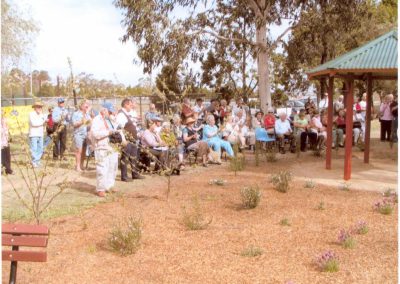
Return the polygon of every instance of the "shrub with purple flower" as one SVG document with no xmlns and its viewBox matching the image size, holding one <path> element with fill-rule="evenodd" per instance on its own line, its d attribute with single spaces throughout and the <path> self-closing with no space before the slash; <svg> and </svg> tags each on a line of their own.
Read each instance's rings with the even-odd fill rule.
<svg viewBox="0 0 400 284">
<path fill-rule="evenodd" d="M 395 202 L 394 202 L 393 198 L 384 198 L 381 200 L 376 202 L 374 205 L 375 210 L 382 214 L 387 215 L 393 214 L 392 213 L 393 211 L 395 206 Z"/>
<path fill-rule="evenodd" d="M 324 252 L 323 254 L 317 257 L 316 262 L 318 266 L 321 271 L 328 272 L 337 272 L 339 269 L 339 260 L 338 256 L 336 256 L 334 252 L 329 250 L 329 251 Z"/>
<path fill-rule="evenodd" d="M 386 190 L 383 194 L 383 196 L 392 200 L 394 204 L 395 203 L 398 203 L 398 195 L 396 191 L 390 188 Z"/>
<path fill-rule="evenodd" d="M 364 221 L 358 221 L 353 230 L 355 233 L 359 234 L 363 235 L 361 234 L 365 234 L 367 233 L 369 229 L 367 223 Z"/>
<path fill-rule="evenodd" d="M 356 242 L 355 241 L 350 231 L 345 231 L 347 230 L 343 229 L 339 231 L 338 242 L 345 248 L 352 248 L 354 247 Z"/>
</svg>

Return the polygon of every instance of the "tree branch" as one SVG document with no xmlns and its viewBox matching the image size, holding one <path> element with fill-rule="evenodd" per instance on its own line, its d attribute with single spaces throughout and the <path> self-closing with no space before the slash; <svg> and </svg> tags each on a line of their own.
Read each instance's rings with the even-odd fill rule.
<svg viewBox="0 0 400 284">
<path fill-rule="evenodd" d="M 254 0 L 247 0 L 248 3 L 253 11 L 256 15 L 258 17 L 262 19 L 264 18 L 264 16 L 262 12 L 261 11 L 261 7 L 259 7 L 258 3 Z"/>
<path fill-rule="evenodd" d="M 262 48 L 267 48 L 267 46 L 262 44 L 247 40 L 248 39 L 232 38 L 226 37 L 219 35 L 212 31 L 206 30 L 202 30 L 203 33 L 206 33 L 211 35 L 221 40 L 225 41 L 241 43 L 247 44 L 255 46 Z"/>
<path fill-rule="evenodd" d="M 276 48 L 278 44 L 282 41 L 283 37 L 290 31 L 298 25 L 296 24 L 297 25 L 293 25 L 289 27 L 280 35 L 278 37 L 272 44 L 271 47 L 272 49 Z"/>
</svg>

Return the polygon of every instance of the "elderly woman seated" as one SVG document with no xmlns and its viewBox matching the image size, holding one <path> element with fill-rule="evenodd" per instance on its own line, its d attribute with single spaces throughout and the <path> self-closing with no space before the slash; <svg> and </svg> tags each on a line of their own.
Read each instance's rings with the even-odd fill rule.
<svg viewBox="0 0 400 284">
<path fill-rule="evenodd" d="M 202 162 L 204 167 L 207 167 L 207 158 L 209 151 L 208 143 L 205 141 L 201 141 L 198 132 L 194 127 L 195 122 L 196 122 L 194 118 L 190 117 L 186 120 L 186 126 L 183 130 L 183 141 L 187 150 L 194 150 L 197 154 L 198 156 L 202 157 Z"/>
<path fill-rule="evenodd" d="M 204 128 L 203 131 L 203 140 L 207 142 L 209 147 L 212 147 L 217 153 L 218 151 L 219 157 L 220 157 L 221 152 L 221 148 L 222 148 L 226 151 L 229 156 L 234 156 L 234 153 L 230 143 L 229 142 L 222 139 L 218 136 L 218 129 L 216 125 L 215 124 L 215 120 L 213 115 L 208 115 L 207 118 L 207 123 Z M 218 162 L 220 162 L 220 158 L 219 158 Z"/>
<path fill-rule="evenodd" d="M 223 138 L 230 142 L 232 145 L 237 144 L 239 144 L 239 149 L 244 149 L 246 146 L 246 139 L 249 135 L 249 130 L 247 126 L 243 120 L 238 120 L 235 124 L 233 116 L 228 116 L 225 123 L 222 134 Z"/>
<path fill-rule="evenodd" d="M 165 169 L 165 163 L 167 156 L 168 152 L 168 148 L 166 144 L 160 137 L 156 132 L 156 124 L 150 120 L 148 123 L 148 128 L 142 133 L 141 138 L 141 143 L 144 149 L 143 150 L 151 159 L 155 160 L 156 164 L 154 171 L 158 171 L 160 168 Z"/>
</svg>

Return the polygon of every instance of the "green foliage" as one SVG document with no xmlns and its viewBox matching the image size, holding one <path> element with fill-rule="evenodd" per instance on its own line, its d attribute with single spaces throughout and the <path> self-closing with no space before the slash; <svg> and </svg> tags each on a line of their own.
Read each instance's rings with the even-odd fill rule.
<svg viewBox="0 0 400 284">
<path fill-rule="evenodd" d="M 238 146 L 236 143 L 233 147 L 234 153 L 235 153 L 233 157 L 230 158 L 230 169 L 235 172 L 235 176 L 236 176 L 238 171 L 240 171 L 244 170 L 245 164 L 245 156 L 241 153 L 239 153 Z"/>
<path fill-rule="evenodd" d="M 326 206 L 324 202 L 322 200 L 318 205 L 316 209 L 318 210 L 322 210 L 321 211 L 326 209 Z"/>
<path fill-rule="evenodd" d="M 260 202 L 262 194 L 258 186 L 254 186 L 256 187 L 245 187 L 240 190 L 241 197 L 242 201 L 242 206 L 247 209 L 252 209 L 257 207 Z"/>
<path fill-rule="evenodd" d="M 288 192 L 288 191 L 290 187 L 290 183 L 292 179 L 292 173 L 287 171 L 280 171 L 278 174 L 272 175 L 271 179 L 271 183 L 275 186 L 274 187 L 277 191 L 285 193 Z"/>
<path fill-rule="evenodd" d="M 339 271 L 339 264 L 338 260 L 331 260 L 327 261 L 323 269 L 324 272 L 335 272 Z"/>
<path fill-rule="evenodd" d="M 308 180 L 307 179 L 304 185 L 305 188 L 309 188 L 311 189 L 315 188 L 315 182 L 311 179 Z"/>
<path fill-rule="evenodd" d="M 198 198 L 194 198 L 192 201 L 191 210 L 187 211 L 185 207 L 183 207 L 183 215 L 182 222 L 185 227 L 189 230 L 203 230 L 207 228 L 212 221 L 212 219 L 208 220 L 204 217 L 202 212 Z"/>
<path fill-rule="evenodd" d="M 278 158 L 277 160 L 276 150 L 273 148 L 267 148 L 266 152 L 265 153 L 267 162 L 277 162 Z"/>
<path fill-rule="evenodd" d="M 291 225 L 290 221 L 286 218 L 285 218 L 280 221 L 280 225 L 285 226 L 291 226 Z"/>
<path fill-rule="evenodd" d="M 246 248 L 241 252 L 241 256 L 248 257 L 255 257 L 259 256 L 263 254 L 263 250 L 261 248 L 253 246 L 250 246 Z"/>
<path fill-rule="evenodd" d="M 123 256 L 131 255 L 137 251 L 140 245 L 142 236 L 142 221 L 140 218 L 132 217 L 132 216 L 128 218 L 124 227 L 120 224 L 115 226 L 111 231 L 108 239 L 108 243 L 111 250 Z"/>
</svg>

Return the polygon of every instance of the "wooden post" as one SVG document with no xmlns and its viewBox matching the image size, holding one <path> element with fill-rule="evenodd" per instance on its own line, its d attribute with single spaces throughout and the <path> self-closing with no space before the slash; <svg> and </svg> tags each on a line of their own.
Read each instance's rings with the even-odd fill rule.
<svg viewBox="0 0 400 284">
<path fill-rule="evenodd" d="M 346 127 L 345 150 L 344 173 L 344 180 L 349 180 L 351 177 L 351 168 L 352 152 L 353 130 L 353 103 L 354 99 L 353 95 L 354 81 L 352 74 L 348 74 L 347 83 L 348 91 L 346 97 Z"/>
<path fill-rule="evenodd" d="M 373 104 L 372 101 L 372 91 L 373 83 L 372 74 L 368 72 L 367 79 L 367 95 L 366 110 L 365 127 L 364 156 L 364 163 L 369 163 L 370 142 L 370 138 L 371 120 L 371 112 Z"/>
<path fill-rule="evenodd" d="M 327 130 L 327 134 L 326 163 L 326 169 L 331 169 L 331 165 L 332 147 L 332 138 L 333 132 L 332 134 L 333 114 L 333 104 L 334 84 L 334 77 L 330 75 L 329 79 L 328 94 L 328 119 L 327 123 L 328 127 Z"/>
</svg>

